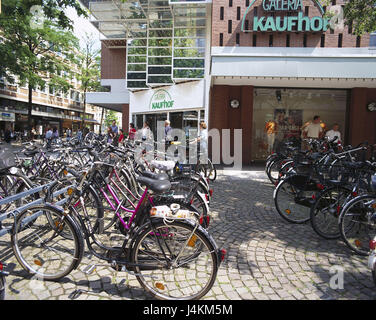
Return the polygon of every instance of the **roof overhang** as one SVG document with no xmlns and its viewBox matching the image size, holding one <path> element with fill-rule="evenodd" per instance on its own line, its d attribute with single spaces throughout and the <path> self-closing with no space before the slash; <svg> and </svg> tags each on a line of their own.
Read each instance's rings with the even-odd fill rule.
<svg viewBox="0 0 376 320">
<path fill-rule="evenodd" d="M 376 51 L 368 48 L 277 48 L 245 47 L 212 47 L 212 74 L 215 84 L 221 84 L 231 82 L 235 85 L 242 83 L 248 79 L 248 85 L 250 80 L 265 84 L 282 80 L 294 82 L 298 86 L 306 86 L 307 82 L 316 82 L 317 86 L 335 82 L 342 83 L 340 87 L 352 87 L 361 85 L 375 87 Z"/>
</svg>

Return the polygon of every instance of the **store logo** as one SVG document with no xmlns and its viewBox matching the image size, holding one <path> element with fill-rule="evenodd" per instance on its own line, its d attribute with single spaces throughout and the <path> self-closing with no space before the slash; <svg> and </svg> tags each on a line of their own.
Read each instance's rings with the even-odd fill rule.
<svg viewBox="0 0 376 320">
<path fill-rule="evenodd" d="M 253 20 L 253 25 L 251 30 L 245 30 L 245 24 L 246 18 L 256 0 L 252 0 L 244 15 L 241 27 L 242 32 L 271 31 L 276 31 L 280 32 L 287 31 L 291 32 L 302 31 L 326 31 L 330 25 L 330 19 L 323 17 L 324 13 L 324 9 L 318 0 L 312 0 L 319 10 L 322 15 L 310 18 L 303 15 L 303 5 L 302 0 L 262 0 L 262 7 L 265 12 L 298 12 L 298 16 L 267 16 L 255 16 Z"/>
<path fill-rule="evenodd" d="M 174 101 L 171 96 L 166 90 L 160 89 L 155 92 L 152 97 L 150 103 L 150 109 L 153 110 L 168 109 L 173 108 L 174 104 Z"/>
</svg>

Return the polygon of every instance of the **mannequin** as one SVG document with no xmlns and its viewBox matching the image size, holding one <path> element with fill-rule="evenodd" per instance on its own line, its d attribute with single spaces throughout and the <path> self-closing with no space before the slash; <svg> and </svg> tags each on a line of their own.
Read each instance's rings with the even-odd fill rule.
<svg viewBox="0 0 376 320">
<path fill-rule="evenodd" d="M 277 127 L 277 125 L 275 121 L 271 119 L 272 120 L 267 121 L 265 125 L 265 130 L 267 138 L 268 149 L 268 153 L 272 153 L 275 140 L 275 136 Z"/>
</svg>

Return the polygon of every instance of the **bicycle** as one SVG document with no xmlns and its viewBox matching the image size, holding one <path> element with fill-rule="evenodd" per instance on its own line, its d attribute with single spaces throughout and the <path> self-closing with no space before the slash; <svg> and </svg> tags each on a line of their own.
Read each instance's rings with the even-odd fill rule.
<svg viewBox="0 0 376 320">
<path fill-rule="evenodd" d="M 46 203 L 42 206 L 34 206 L 20 213 L 15 222 L 11 238 L 13 251 L 18 261 L 25 270 L 47 280 L 57 280 L 67 275 L 81 263 L 84 247 L 84 239 L 89 250 L 94 256 L 109 263 L 117 271 L 124 271 L 134 275 L 144 289 L 159 299 L 199 299 L 207 293 L 214 283 L 219 266 L 225 255 L 225 250 L 219 249 L 211 236 L 199 224 L 196 219 L 184 219 L 171 215 L 163 217 L 154 216 L 152 194 L 161 194 L 168 191 L 171 186 L 170 182 L 165 180 L 155 180 L 145 177 L 138 177 L 137 181 L 146 186 L 143 194 L 136 207 L 132 210 L 118 206 L 115 213 L 120 221 L 125 238 L 121 247 L 107 247 L 98 242 L 90 224 L 81 217 L 74 206 L 75 195 L 79 196 L 80 201 L 85 214 L 85 204 L 84 199 L 80 194 L 83 182 L 94 166 L 83 175 L 79 185 L 71 190 L 67 203 L 63 209 Z M 132 215 L 127 220 L 123 219 L 119 212 L 121 208 Z M 93 243 L 103 250 L 106 254 L 100 254 L 93 248 Z M 25 238 L 20 237 L 24 234 Z"/>
</svg>

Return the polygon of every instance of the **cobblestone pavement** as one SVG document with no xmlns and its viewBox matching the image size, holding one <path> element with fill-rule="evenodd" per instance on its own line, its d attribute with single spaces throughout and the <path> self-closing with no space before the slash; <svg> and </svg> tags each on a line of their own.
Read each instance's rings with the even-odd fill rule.
<svg viewBox="0 0 376 320">
<path fill-rule="evenodd" d="M 226 248 L 228 254 L 219 271 L 215 285 L 204 299 L 290 299 L 375 299 L 376 291 L 370 272 L 367 268 L 367 257 L 355 256 L 340 240 L 328 241 L 320 238 L 315 234 L 310 225 L 295 225 L 287 223 L 279 217 L 273 206 L 272 196 L 273 188 L 262 171 L 232 171 L 224 170 L 213 184 L 212 221 L 210 232 L 220 246 Z M 0 241 L 0 260 L 9 263 L 8 269 L 11 274 L 7 280 L 7 299 L 126 299 L 151 299 L 140 286 L 135 277 L 124 273 L 114 273 L 110 267 L 98 267 L 93 275 L 87 276 L 82 271 L 88 263 L 98 260 L 86 254 L 79 268 L 59 282 L 44 282 L 29 277 L 22 269 L 13 256 L 8 239 L 4 236 Z M 344 271 L 344 289 L 330 289 L 331 268 L 339 265 Z M 82 290 L 81 294 L 75 294 L 78 290 Z"/>
</svg>

